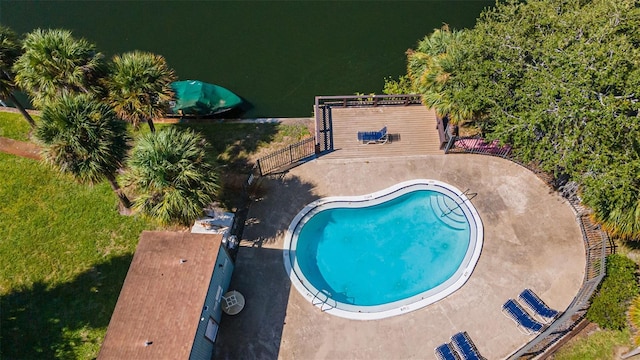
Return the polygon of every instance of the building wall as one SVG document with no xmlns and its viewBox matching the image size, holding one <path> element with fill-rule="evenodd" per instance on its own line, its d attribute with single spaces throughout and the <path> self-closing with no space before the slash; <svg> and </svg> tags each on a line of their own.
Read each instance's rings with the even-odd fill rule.
<svg viewBox="0 0 640 360">
<path fill-rule="evenodd" d="M 211 317 L 219 325 L 222 314 L 220 301 L 223 294 L 228 290 L 234 266 L 233 262 L 223 245 L 221 245 L 216 262 L 203 309 L 191 352 L 190 359 L 197 360 L 202 359 L 207 360 L 211 359 L 214 347 L 214 343 L 205 337 L 205 333 Z"/>
</svg>

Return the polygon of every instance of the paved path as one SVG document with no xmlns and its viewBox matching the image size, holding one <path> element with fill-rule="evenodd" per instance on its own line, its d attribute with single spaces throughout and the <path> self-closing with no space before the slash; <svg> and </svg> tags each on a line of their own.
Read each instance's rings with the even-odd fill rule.
<svg viewBox="0 0 640 360">
<path fill-rule="evenodd" d="M 223 316 L 217 343 L 216 357 L 224 359 L 435 359 L 434 348 L 459 331 L 467 331 L 483 355 L 489 359 L 504 359 L 533 338 L 520 333 L 513 322 L 501 313 L 501 305 L 509 298 L 516 297 L 523 288 L 530 287 L 553 308 L 565 311 L 579 289 L 584 275 L 585 252 L 580 230 L 570 206 L 531 172 L 511 162 L 499 158 L 477 155 L 436 155 L 416 157 L 358 160 L 314 160 L 290 171 L 284 178 L 265 180 L 266 195 L 251 207 L 231 286 L 246 295 L 246 306 L 242 313 L 233 317 Z M 468 189 L 479 194 L 472 200 L 484 223 L 484 246 L 474 273 L 463 287 L 443 300 L 419 310 L 393 318 L 371 321 L 348 320 L 324 313 L 312 305 L 291 285 L 283 266 L 282 251 L 284 232 L 295 215 L 308 203 L 321 197 L 336 195 L 361 195 L 380 190 L 397 183 L 416 178 L 435 179 L 449 183 L 463 191 Z"/>
</svg>

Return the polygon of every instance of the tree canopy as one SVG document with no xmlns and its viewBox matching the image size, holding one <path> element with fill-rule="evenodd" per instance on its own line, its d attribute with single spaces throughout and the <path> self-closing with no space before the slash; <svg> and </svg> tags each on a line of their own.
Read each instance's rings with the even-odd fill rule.
<svg viewBox="0 0 640 360">
<path fill-rule="evenodd" d="M 202 215 L 204 208 L 212 202 L 219 187 L 218 178 L 207 155 L 210 146 L 201 135 L 189 129 L 182 131 L 172 127 L 143 135 L 138 139 L 133 149 L 128 164 L 130 169 L 126 174 L 126 181 L 137 191 L 138 195 L 134 202 L 134 209 L 165 224 L 175 224 L 188 225 Z"/>
<path fill-rule="evenodd" d="M 14 85 L 10 76 L 13 65 L 17 59 L 21 54 L 21 44 L 16 33 L 12 30 L 4 26 L 0 25 L 0 95 L 7 96 L 13 92 Z"/>
<path fill-rule="evenodd" d="M 7 98 L 15 105 L 32 128 L 36 126 L 34 120 L 17 99 L 14 94 L 16 87 L 14 80 L 13 67 L 16 61 L 22 53 L 21 42 L 17 35 L 14 31 L 7 27 L 0 25 L 0 97 Z"/>
<path fill-rule="evenodd" d="M 41 123 L 37 126 L 35 135 L 38 140 L 45 145 L 43 152 L 43 158 L 45 162 L 54 166 L 64 173 L 69 173 L 81 182 L 93 184 L 107 179 L 118 196 L 122 206 L 127 209 L 130 205 L 128 198 L 121 190 L 116 181 L 116 173 L 122 166 L 130 148 L 126 125 L 113 111 L 108 105 L 99 102 L 86 95 L 73 96 L 63 95 L 60 99 L 49 102 L 42 112 Z"/>
<path fill-rule="evenodd" d="M 450 112 L 463 108 L 466 120 L 474 122 L 488 140 L 497 139 L 512 146 L 515 156 L 524 162 L 538 162 L 546 171 L 567 175 L 580 184 L 584 201 L 594 209 L 595 218 L 614 234 L 628 238 L 636 238 L 640 236 L 639 155 L 640 124 L 639 120 L 640 90 L 640 8 L 634 0 L 540 0 L 522 1 L 508 0 L 484 11 L 474 28 L 455 33 L 439 29 L 419 43 L 417 49 L 408 51 L 408 75 L 412 89 L 424 94 L 425 102 L 441 112 L 448 110 L 442 103 L 454 105 Z M 447 46 L 425 46 L 426 42 L 441 41 L 445 37 Z M 418 55 L 422 56 L 424 67 L 414 67 Z"/>
<path fill-rule="evenodd" d="M 177 79 L 174 72 L 168 65 L 164 57 L 151 53 L 135 51 L 114 56 L 109 66 L 109 75 L 105 80 L 108 91 L 107 100 L 113 107 L 118 115 L 131 123 L 137 128 L 142 121 L 146 121 L 152 132 L 156 131 L 152 119 L 163 117 L 167 112 L 168 102 L 174 96 L 170 84 Z"/>
<path fill-rule="evenodd" d="M 27 34 L 23 41 L 23 48 L 24 52 L 16 61 L 13 68 L 16 74 L 15 79 L 16 84 L 31 96 L 34 105 L 38 108 L 43 108 L 47 102 L 66 94 L 88 94 L 93 95 L 101 92 L 99 81 L 104 75 L 103 55 L 97 51 L 95 45 L 84 39 L 75 39 L 70 31 L 58 29 L 37 29 Z"/>
</svg>

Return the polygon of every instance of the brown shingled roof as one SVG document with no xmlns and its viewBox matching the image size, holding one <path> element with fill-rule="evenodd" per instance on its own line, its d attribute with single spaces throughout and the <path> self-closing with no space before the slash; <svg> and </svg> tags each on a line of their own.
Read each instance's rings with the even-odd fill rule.
<svg viewBox="0 0 640 360">
<path fill-rule="evenodd" d="M 145 232 L 141 234 L 139 242 L 108 327 L 98 359 L 185 359 L 189 357 L 200 318 L 223 235 L 196 234 L 177 232 Z"/>
</svg>

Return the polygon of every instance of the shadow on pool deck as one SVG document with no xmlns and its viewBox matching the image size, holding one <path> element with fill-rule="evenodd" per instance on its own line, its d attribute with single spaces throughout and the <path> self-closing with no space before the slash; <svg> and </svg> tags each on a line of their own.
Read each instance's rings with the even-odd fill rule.
<svg viewBox="0 0 640 360">
<path fill-rule="evenodd" d="M 231 286 L 244 294 L 248 305 L 238 316 L 223 316 L 216 346 L 216 359 L 435 359 L 433 349 L 458 331 L 466 331 L 485 358 L 492 359 L 505 358 L 533 338 L 520 333 L 513 322 L 501 313 L 501 305 L 526 287 L 532 288 L 549 306 L 561 311 L 567 308 L 581 285 L 585 267 L 584 246 L 579 228 L 570 207 L 531 172 L 507 160 L 479 155 L 448 155 L 362 160 L 314 160 L 290 171 L 283 179 L 264 179 L 266 195 L 251 206 Z M 321 197 L 341 195 L 361 195 L 384 189 L 399 182 L 418 178 L 444 181 L 463 191 L 468 190 L 479 193 L 472 201 L 484 224 L 484 243 L 481 256 L 471 277 L 463 287 L 439 302 L 403 315 L 375 321 L 361 321 L 339 318 L 322 312 L 292 288 L 283 266 L 282 249 L 284 233 L 295 216 L 306 204 Z"/>
<path fill-rule="evenodd" d="M 219 335 L 216 344 L 215 359 L 276 359 L 278 355 L 289 295 L 290 281 L 284 270 L 281 250 L 264 248 L 242 248 L 230 288 L 240 291 L 246 299 L 246 304 L 243 310 L 237 315 L 231 316 L 224 314 L 221 320 Z"/>
<path fill-rule="evenodd" d="M 244 294 L 247 302 L 242 312 L 234 316 L 223 315 L 217 341 L 214 359 L 274 359 L 278 357 L 287 308 L 291 283 L 285 270 L 281 245 L 275 248 L 275 240 L 283 234 L 295 214 L 307 204 L 319 198 L 312 194 L 313 185 L 296 177 L 270 177 L 261 179 L 260 185 L 265 195 L 253 203 L 244 230 L 244 234 L 239 251 L 230 288 L 238 290 Z"/>
</svg>

